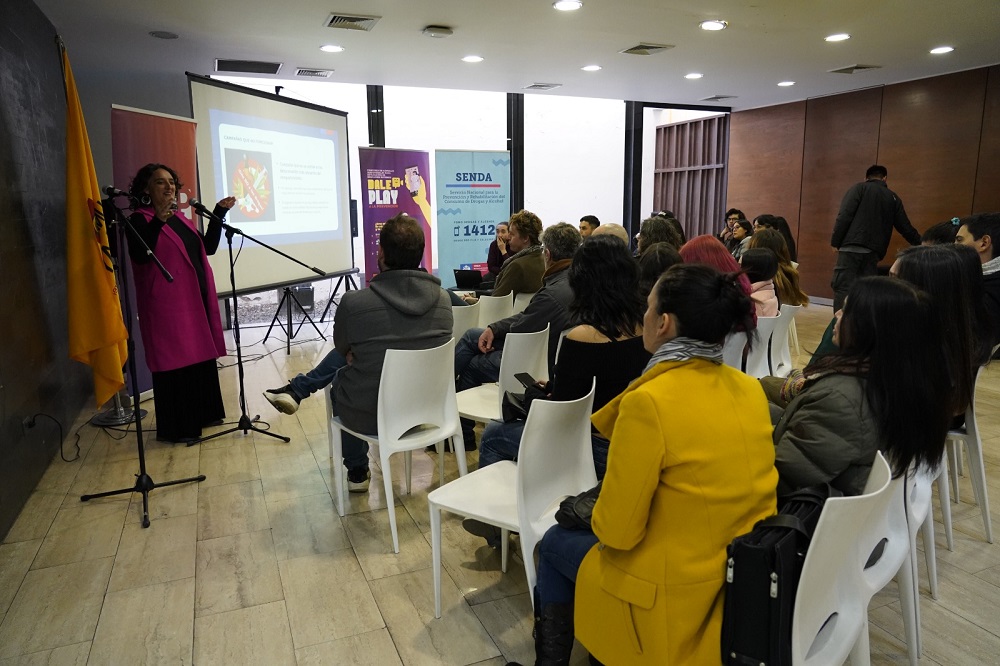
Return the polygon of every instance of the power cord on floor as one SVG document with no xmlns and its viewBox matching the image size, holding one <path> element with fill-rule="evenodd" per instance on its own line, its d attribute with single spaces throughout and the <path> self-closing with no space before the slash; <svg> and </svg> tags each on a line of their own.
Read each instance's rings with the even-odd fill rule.
<svg viewBox="0 0 1000 666">
<path fill-rule="evenodd" d="M 62 425 L 57 419 L 50 415 L 45 413 L 37 413 L 32 416 L 27 417 L 23 420 L 22 425 L 25 431 L 36 427 L 36 421 L 40 416 L 49 419 L 57 426 L 59 433 L 59 447 L 61 459 L 66 462 L 73 462 L 79 459 L 81 451 L 79 443 L 80 438 L 78 429 L 76 435 L 76 439 L 74 443 L 76 450 L 76 456 L 71 459 L 67 459 L 64 452 L 64 433 Z"/>
</svg>

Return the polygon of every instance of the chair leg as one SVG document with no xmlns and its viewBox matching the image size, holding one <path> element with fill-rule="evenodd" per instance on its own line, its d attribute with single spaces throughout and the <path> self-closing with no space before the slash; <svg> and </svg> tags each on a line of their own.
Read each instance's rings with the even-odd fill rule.
<svg viewBox="0 0 1000 666">
<path fill-rule="evenodd" d="M 789 336 L 790 346 L 794 346 L 796 355 L 801 353 L 798 340 L 797 331 L 794 318 L 789 325 Z"/>
<path fill-rule="evenodd" d="M 465 451 L 464 438 L 460 429 L 452 438 L 452 447 L 456 457 L 460 476 L 465 476 L 467 473 L 467 456 Z M 442 485 L 444 481 L 443 468 L 442 468 Z"/>
<path fill-rule="evenodd" d="M 407 449 L 404 453 L 405 490 L 407 495 L 411 494 L 412 464 L 412 451 Z"/>
<path fill-rule="evenodd" d="M 914 591 L 916 583 L 913 568 L 915 561 L 909 556 L 903 563 L 897 575 L 897 583 L 906 638 L 907 650 L 911 666 L 917 666 L 919 655 L 919 644 L 916 605 L 919 601 L 915 598 Z"/>
<path fill-rule="evenodd" d="M 338 514 L 342 517 L 345 515 L 344 500 L 344 492 L 345 494 L 344 482 L 345 470 L 343 464 L 342 441 L 342 434 L 340 429 L 331 425 L 330 433 L 331 472 L 334 482 L 334 490 Z"/>
<path fill-rule="evenodd" d="M 993 543 L 990 509 L 988 501 L 988 494 L 981 443 L 978 438 L 966 440 L 968 452 L 969 473 L 975 495 L 981 510 L 987 542 Z"/>
<path fill-rule="evenodd" d="M 501 569 L 503 573 L 507 572 L 508 559 L 509 553 L 509 530 L 502 528 L 501 531 Z"/>
<path fill-rule="evenodd" d="M 943 526 L 944 525 L 947 547 L 949 551 L 954 551 L 954 542 L 950 501 L 950 471 L 948 463 L 948 456 L 942 456 L 942 466 L 936 479 L 938 491 L 938 498 L 941 510 Z"/>
<path fill-rule="evenodd" d="M 441 608 L 441 551 L 442 545 L 441 522 L 441 512 L 439 507 L 433 503 L 429 503 L 432 549 L 432 561 L 435 608 L 435 618 L 440 618 L 442 613 Z"/>
<path fill-rule="evenodd" d="M 930 593 L 932 598 L 936 600 L 938 597 L 937 582 L 936 559 L 936 546 L 935 542 L 933 512 L 929 511 L 921 528 L 921 533 L 924 549 Z M 917 606 L 918 626 L 919 628 L 919 601 Z M 916 576 L 916 567 L 913 572 Z"/>
<path fill-rule="evenodd" d="M 389 454 L 383 454 L 380 446 L 380 455 L 382 462 L 382 471 L 385 493 L 385 497 L 388 509 L 388 514 L 392 539 L 393 551 L 398 555 L 399 549 L 396 518 L 391 471 L 389 464 Z"/>
<path fill-rule="evenodd" d="M 850 663 L 854 666 L 870 666 L 869 624 L 867 618 L 867 609 L 864 610 L 863 625 L 855 642 L 851 650 L 850 657 Z"/>
<path fill-rule="evenodd" d="M 961 440 L 951 437 L 946 442 L 946 451 L 949 467 L 950 474 L 951 488 L 953 495 L 952 501 L 957 504 L 960 502 L 959 474 L 961 462 L 959 457 L 961 452 Z"/>
</svg>

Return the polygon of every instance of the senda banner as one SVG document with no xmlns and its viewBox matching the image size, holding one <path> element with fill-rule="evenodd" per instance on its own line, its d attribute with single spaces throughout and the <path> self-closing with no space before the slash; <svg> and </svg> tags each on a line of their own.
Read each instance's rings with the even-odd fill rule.
<svg viewBox="0 0 1000 666">
<path fill-rule="evenodd" d="M 423 228 L 425 243 L 422 265 L 428 272 L 432 271 L 431 197 L 429 153 L 422 151 L 375 148 L 359 148 L 359 160 L 363 190 L 362 203 L 363 232 L 365 251 L 365 278 L 366 284 L 379 271 L 377 261 L 378 241 L 382 224 L 402 211 L 418 220 Z"/>
<path fill-rule="evenodd" d="M 485 274 L 487 257 L 490 244 L 496 237 L 496 223 L 508 221 L 510 214 L 510 157 L 507 151 L 469 151 L 439 150 L 435 153 L 435 164 L 437 195 L 437 217 L 438 261 L 439 275 L 445 287 L 454 285 L 454 269 L 477 269 Z"/>
</svg>

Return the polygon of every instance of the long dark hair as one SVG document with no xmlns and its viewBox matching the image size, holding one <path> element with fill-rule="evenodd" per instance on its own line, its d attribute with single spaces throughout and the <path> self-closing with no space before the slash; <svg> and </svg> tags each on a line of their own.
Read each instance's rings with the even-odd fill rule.
<svg viewBox="0 0 1000 666">
<path fill-rule="evenodd" d="M 647 297 L 653 286 L 662 274 L 673 265 L 682 263 L 683 259 L 675 248 L 668 243 L 660 242 L 651 245 L 638 260 L 639 272 L 639 288 L 640 294 L 643 298 Z"/>
<path fill-rule="evenodd" d="M 985 337 L 984 323 L 986 318 L 983 301 L 982 273 L 978 256 L 972 248 L 950 244 L 944 245 L 910 247 L 899 253 L 896 267 L 896 276 L 929 293 L 934 305 L 933 311 L 938 318 L 946 340 L 944 352 L 948 358 L 951 371 L 954 403 L 953 413 L 963 413 L 970 404 L 978 367 L 988 359 L 990 351 L 989 339 Z"/>
<path fill-rule="evenodd" d="M 914 463 L 932 468 L 939 464 L 952 415 L 948 362 L 944 352 L 946 343 L 930 296 L 906 281 L 887 277 L 866 277 L 855 282 L 845 302 L 839 332 L 839 350 L 810 363 L 804 371 L 807 377 L 830 372 L 852 374 L 865 379 L 864 392 L 878 429 L 879 440 L 891 463 L 894 475 L 901 475 Z"/>
<path fill-rule="evenodd" d="M 807 305 L 810 298 L 801 290 L 799 273 L 791 263 L 787 242 L 782 234 L 774 228 L 761 228 L 753 235 L 749 244 L 748 248 L 766 248 L 772 250 L 778 258 L 779 269 L 774 279 L 776 291 L 780 301 L 792 305 Z"/>
<path fill-rule="evenodd" d="M 750 330 L 754 327 L 750 312 L 752 305 L 740 282 L 738 273 L 721 273 L 713 267 L 705 264 L 677 264 L 668 269 L 654 287 L 657 314 L 669 313 L 676 317 L 679 335 L 714 344 L 722 344 L 727 335 L 737 330 Z"/>
<path fill-rule="evenodd" d="M 603 335 L 612 340 L 633 335 L 642 324 L 644 312 L 644 304 L 639 292 L 639 277 L 638 266 L 626 247 L 619 239 L 609 235 L 589 236 L 577 250 L 569 269 L 568 279 L 574 295 L 569 309 L 574 322 L 592 326 Z"/>
<path fill-rule="evenodd" d="M 774 252 L 766 248 L 750 248 L 741 256 L 740 263 L 743 271 L 752 283 L 761 282 L 774 279 L 778 271 L 778 261 Z"/>
</svg>

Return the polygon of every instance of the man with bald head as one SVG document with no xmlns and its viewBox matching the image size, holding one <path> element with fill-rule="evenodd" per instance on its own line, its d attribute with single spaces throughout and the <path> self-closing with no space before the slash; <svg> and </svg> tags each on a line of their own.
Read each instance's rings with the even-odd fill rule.
<svg viewBox="0 0 1000 666">
<path fill-rule="evenodd" d="M 605 223 L 595 229 L 591 235 L 610 235 L 620 239 L 627 246 L 629 243 L 629 238 L 627 230 L 622 225 L 615 223 Z"/>
</svg>

